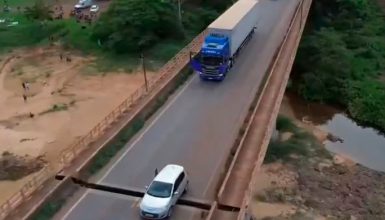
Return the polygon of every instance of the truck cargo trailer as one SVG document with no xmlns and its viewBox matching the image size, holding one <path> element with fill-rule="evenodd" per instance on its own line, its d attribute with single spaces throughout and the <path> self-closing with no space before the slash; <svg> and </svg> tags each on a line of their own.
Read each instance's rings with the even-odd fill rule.
<svg viewBox="0 0 385 220">
<path fill-rule="evenodd" d="M 190 63 L 192 67 L 199 75 L 201 79 L 216 80 L 223 80 L 235 62 L 237 56 L 242 48 L 252 36 L 256 28 L 257 18 L 256 10 L 258 1 L 256 0 L 239 0 L 207 27 L 207 34 L 199 52 L 196 56 L 192 57 Z"/>
</svg>

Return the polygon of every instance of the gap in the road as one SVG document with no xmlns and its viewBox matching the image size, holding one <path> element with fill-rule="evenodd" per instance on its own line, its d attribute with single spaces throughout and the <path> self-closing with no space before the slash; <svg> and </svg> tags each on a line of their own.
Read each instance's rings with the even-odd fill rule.
<svg viewBox="0 0 385 220">
<path fill-rule="evenodd" d="M 240 211 L 240 207 L 229 206 L 229 205 L 218 204 L 218 209 L 220 210 L 234 212 L 238 212 Z"/>
<path fill-rule="evenodd" d="M 117 187 L 100 184 L 90 183 L 74 177 L 71 177 L 72 182 L 82 187 L 98 190 L 114 193 L 131 196 L 134 197 L 142 197 L 144 196 L 144 192 L 141 192 L 137 190 L 130 189 Z"/>
<path fill-rule="evenodd" d="M 144 196 L 144 192 L 137 189 L 131 189 L 112 186 L 102 184 L 90 183 L 80 179 L 74 177 L 70 177 L 73 183 L 82 187 L 108 192 L 124 195 L 141 198 Z M 178 200 L 177 204 L 180 205 L 188 206 L 200 209 L 207 210 L 207 211 L 211 209 L 211 202 L 209 201 L 196 200 L 194 199 L 182 198 Z"/>
</svg>

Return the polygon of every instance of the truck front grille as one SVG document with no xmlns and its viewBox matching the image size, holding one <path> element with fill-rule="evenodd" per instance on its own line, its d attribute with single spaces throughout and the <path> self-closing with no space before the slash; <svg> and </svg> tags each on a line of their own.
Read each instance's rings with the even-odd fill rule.
<svg viewBox="0 0 385 220">
<path fill-rule="evenodd" d="M 219 68 L 217 67 L 208 66 L 204 66 L 202 67 L 202 71 L 204 74 L 211 75 L 218 75 L 219 73 Z"/>
</svg>

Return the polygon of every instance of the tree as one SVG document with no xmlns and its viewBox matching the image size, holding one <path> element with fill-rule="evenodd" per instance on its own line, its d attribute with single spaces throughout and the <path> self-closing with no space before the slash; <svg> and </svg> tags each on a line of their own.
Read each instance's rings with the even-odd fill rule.
<svg viewBox="0 0 385 220">
<path fill-rule="evenodd" d="M 350 91 L 349 99 L 350 101 L 348 108 L 349 113 L 355 118 L 356 118 L 361 122 L 370 124 L 380 128 L 385 129 L 385 85 L 381 82 L 373 80 L 366 80 L 362 81 L 357 81 L 351 84 L 349 91 Z"/>
<path fill-rule="evenodd" d="M 118 53 L 139 52 L 150 47 L 157 41 L 169 38 L 180 38 L 184 36 L 178 23 L 178 18 L 175 5 L 168 1 L 152 0 L 115 0 L 111 5 L 108 11 L 102 15 L 100 19 L 95 26 L 93 30 L 93 38 L 100 41 L 105 47 Z"/>
<path fill-rule="evenodd" d="M 51 20 L 52 18 L 53 11 L 51 9 L 47 4 L 45 4 L 43 0 L 36 0 L 34 4 L 32 6 L 26 7 L 26 8 L 24 12 L 25 16 L 29 19 L 36 20 L 41 20 L 39 21 L 46 20 Z"/>
<path fill-rule="evenodd" d="M 351 116 L 361 122 L 376 126 L 385 132 L 385 82 L 377 78 L 385 72 L 385 41 L 383 37 L 385 33 L 385 24 L 382 13 L 374 1 L 358 0 L 320 0 L 314 2 L 311 23 L 300 45 L 294 68 L 294 76 L 296 80 L 294 87 L 305 99 L 344 106 Z"/>
<path fill-rule="evenodd" d="M 337 32 L 332 28 L 324 28 L 305 38 L 302 43 L 298 52 L 296 66 L 295 65 L 296 72 L 300 73 L 298 90 L 300 94 L 309 100 L 339 104 L 343 103 L 346 96 L 345 85 L 345 80 L 349 78 L 352 72 L 351 69 L 350 60 L 353 54 L 344 47 L 343 36 Z"/>
</svg>

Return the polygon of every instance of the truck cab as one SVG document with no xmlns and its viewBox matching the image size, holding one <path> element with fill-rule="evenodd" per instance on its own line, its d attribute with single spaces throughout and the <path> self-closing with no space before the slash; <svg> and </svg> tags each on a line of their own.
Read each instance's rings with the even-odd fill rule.
<svg viewBox="0 0 385 220">
<path fill-rule="evenodd" d="M 222 81 L 235 62 L 241 50 L 251 38 L 256 28 L 257 20 L 257 0 L 240 0 L 235 3 L 214 21 L 207 27 L 207 31 L 208 35 L 206 36 L 199 52 L 195 57 L 190 56 L 190 65 L 199 75 L 201 79 L 214 80 L 218 80 Z"/>
<path fill-rule="evenodd" d="M 229 45 L 229 41 L 228 37 L 222 35 L 216 34 L 211 34 L 206 37 L 204 42 L 199 53 L 192 59 L 191 64 L 193 68 L 199 75 L 201 79 L 219 80 L 223 80 L 225 78 L 226 74 L 231 66 L 230 50 Z"/>
</svg>

